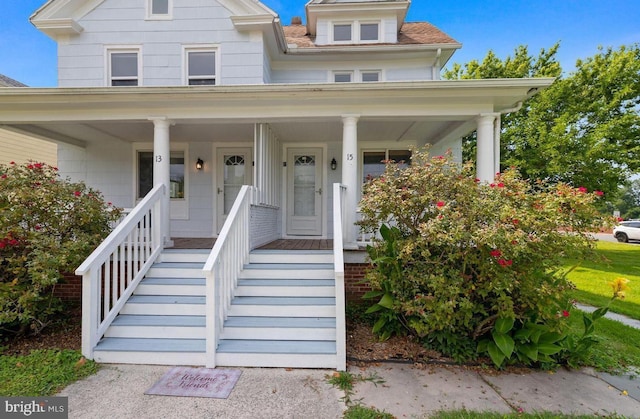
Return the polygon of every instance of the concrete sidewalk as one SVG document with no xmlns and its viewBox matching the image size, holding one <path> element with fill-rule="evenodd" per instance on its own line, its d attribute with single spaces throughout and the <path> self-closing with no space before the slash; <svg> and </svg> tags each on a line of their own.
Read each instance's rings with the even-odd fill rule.
<svg viewBox="0 0 640 419">
<path fill-rule="evenodd" d="M 436 411 L 465 409 L 471 411 L 507 413 L 525 413 L 544 412 L 606 416 L 614 414 L 632 418 L 640 418 L 640 378 L 635 380 L 628 376 L 612 376 L 597 374 L 589 370 L 575 371 L 559 370 L 555 372 L 498 373 L 456 366 L 431 366 L 417 368 L 411 365 L 387 363 L 361 370 L 352 367 L 351 372 L 366 378 L 374 376 L 385 380 L 384 384 L 375 385 L 372 381 L 366 380 L 358 383 L 353 398 L 366 406 L 371 406 L 390 413 L 399 418 L 423 418 Z"/>
<path fill-rule="evenodd" d="M 622 415 L 629 418 L 640 417 L 640 380 L 631 380 L 626 377 L 606 377 L 583 371 L 532 372 L 524 374 L 490 373 L 462 367 L 442 366 L 415 367 L 409 364 L 386 363 L 363 369 L 351 366 L 350 372 L 364 378 L 376 377 L 385 383 L 375 385 L 372 381 L 358 381 L 351 399 L 387 412 L 399 418 L 424 418 L 439 410 L 461 409 L 507 413 L 544 411 L 596 415 Z M 345 394 L 328 384 L 327 379 L 334 371 L 324 370 L 241 368 L 242 374 L 228 399 L 152 396 L 143 394 L 171 367 L 134 365 L 105 365 L 97 374 L 67 387 L 59 395 L 69 397 L 70 418 L 252 418 L 304 418 L 317 419 L 342 417 L 345 406 L 340 400 Z"/>
</svg>

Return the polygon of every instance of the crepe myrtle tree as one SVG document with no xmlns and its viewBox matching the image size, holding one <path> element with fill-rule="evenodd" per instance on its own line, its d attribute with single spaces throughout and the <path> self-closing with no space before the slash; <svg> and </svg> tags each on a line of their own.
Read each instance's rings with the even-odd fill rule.
<svg viewBox="0 0 640 419">
<path fill-rule="evenodd" d="M 360 205 L 363 217 L 358 225 L 366 232 L 380 231 L 383 236 L 367 248 L 374 266 L 365 279 L 373 289 L 366 297 L 376 301 L 370 310 L 379 316 L 373 330 L 385 338 L 395 333 L 412 333 L 429 346 L 461 359 L 474 358 L 478 342 L 493 331 L 499 319 L 513 319 L 516 328 L 530 323 L 543 325 L 553 332 L 562 332 L 565 322 L 563 313 L 571 307 L 567 291 L 573 287 L 562 272 L 564 258 L 594 258 L 594 240 L 589 232 L 596 231 L 605 223 L 593 204 L 604 194 L 581 187 L 576 188 L 562 183 L 549 184 L 524 180 L 515 168 L 496 174 L 495 182 L 487 183 L 476 180 L 471 164 L 456 164 L 449 154 L 430 157 L 426 149 L 413 152 L 410 166 L 404 168 L 392 161 L 387 162 L 385 173 L 365 184 Z"/>
<path fill-rule="evenodd" d="M 29 331 L 38 332 L 50 322 L 53 315 L 63 309 L 61 302 L 53 295 L 54 288 L 62 279 L 63 273 L 72 272 L 109 233 L 113 222 L 120 216 L 120 211 L 109 203 L 105 203 L 101 193 L 83 184 L 60 178 L 55 167 L 43 163 L 33 162 L 18 165 L 13 162 L 8 165 L 0 165 L 0 328 L 5 331 L 24 333 Z"/>
</svg>

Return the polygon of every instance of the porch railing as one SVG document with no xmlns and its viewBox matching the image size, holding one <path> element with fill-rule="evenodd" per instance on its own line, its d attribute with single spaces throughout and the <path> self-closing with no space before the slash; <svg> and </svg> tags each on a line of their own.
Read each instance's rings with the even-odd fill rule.
<svg viewBox="0 0 640 419">
<path fill-rule="evenodd" d="M 254 187 L 243 185 L 236 199 L 208 258 L 203 269 L 206 279 L 206 363 L 208 368 L 216 368 L 216 351 L 221 331 L 237 286 L 238 273 L 242 270 L 249 257 L 250 247 L 249 231 L 250 227 L 250 214 L 254 193 Z"/>
<path fill-rule="evenodd" d="M 346 370 L 346 333 L 345 310 L 344 260 L 343 253 L 343 245 L 345 228 L 350 226 L 343 226 L 345 206 L 343 204 L 347 190 L 345 186 L 338 183 L 333 183 L 333 247 L 335 288 L 336 306 L 336 357 L 337 361 L 336 370 L 341 371 Z"/>
<path fill-rule="evenodd" d="M 162 250 L 162 240 L 160 232 L 162 215 L 160 201 L 165 191 L 164 185 L 157 185 L 147 195 L 117 226 L 109 235 L 77 269 L 75 273 L 82 276 L 82 354 L 89 359 L 93 359 L 94 348 Z"/>
</svg>

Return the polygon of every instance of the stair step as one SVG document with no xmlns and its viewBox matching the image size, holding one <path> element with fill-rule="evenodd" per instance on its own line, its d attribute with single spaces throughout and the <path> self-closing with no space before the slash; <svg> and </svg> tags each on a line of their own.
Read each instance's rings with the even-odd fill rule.
<svg viewBox="0 0 640 419">
<path fill-rule="evenodd" d="M 269 317 L 335 317 L 335 298 L 331 297 L 272 297 L 250 296 L 238 296 L 232 300 L 228 313 L 229 316 L 246 316 Z"/>
<path fill-rule="evenodd" d="M 120 314 L 141 315 L 205 315 L 205 296 L 163 295 L 132 295 L 122 309 Z"/>
<path fill-rule="evenodd" d="M 274 250 L 266 249 L 264 250 L 255 250 L 250 253 L 249 260 L 250 263 L 281 263 L 285 264 L 294 263 L 333 263 L 333 251 L 329 250 L 319 250 L 315 251 L 311 250 Z"/>
<path fill-rule="evenodd" d="M 147 274 L 147 276 L 152 277 L 172 278 L 179 277 L 204 278 L 205 276 L 202 270 L 204 266 L 204 263 L 196 262 L 159 262 L 152 265 Z"/>
<path fill-rule="evenodd" d="M 245 353 L 268 354 L 336 354 L 336 346 L 335 342 L 327 341 L 308 341 L 286 340 L 247 340 L 228 339 L 221 340 L 217 349 L 216 353 Z"/>
<path fill-rule="evenodd" d="M 331 279 L 305 279 L 301 280 L 291 279 L 240 279 L 238 282 L 238 287 L 235 294 L 237 296 L 266 296 L 313 297 L 330 297 L 335 296 L 335 281 Z"/>
<path fill-rule="evenodd" d="M 333 264 L 308 264 L 292 263 L 288 264 L 284 263 L 255 263 L 245 265 L 243 269 L 239 274 L 239 278 L 248 279 L 333 279 L 335 275 L 334 272 Z"/>
<path fill-rule="evenodd" d="M 123 326 L 143 326 L 147 327 L 164 326 L 197 327 L 205 327 L 205 316 L 181 316 L 159 315 L 119 315 L 113 320 L 112 325 Z"/>
<path fill-rule="evenodd" d="M 165 249 L 162 253 L 161 260 L 164 262 L 194 262 L 205 263 L 211 251 L 210 249 Z"/>
<path fill-rule="evenodd" d="M 133 352 L 143 351 L 146 352 L 205 352 L 205 339 L 179 339 L 135 338 L 103 338 L 96 347 L 94 351 L 110 351 Z"/>
<path fill-rule="evenodd" d="M 142 280 L 134 292 L 134 294 L 151 295 L 182 295 L 203 296 L 205 293 L 205 286 L 206 280 L 203 278 L 167 278 L 147 277 Z"/>
<path fill-rule="evenodd" d="M 335 341 L 336 335 L 336 323 L 335 318 L 300 318 L 278 317 L 228 317 L 224 324 L 224 328 L 221 337 L 222 339 L 263 340 L 300 340 Z"/>
</svg>

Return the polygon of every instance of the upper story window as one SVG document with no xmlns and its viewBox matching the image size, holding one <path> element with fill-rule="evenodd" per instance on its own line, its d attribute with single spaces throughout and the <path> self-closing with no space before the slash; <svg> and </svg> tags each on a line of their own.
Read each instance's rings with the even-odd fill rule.
<svg viewBox="0 0 640 419">
<path fill-rule="evenodd" d="M 361 71 L 361 76 L 362 82 L 377 82 L 381 80 L 381 72 L 379 71 Z"/>
<path fill-rule="evenodd" d="M 185 64 L 186 84 L 191 85 L 215 85 L 220 83 L 217 80 L 217 49 L 213 47 L 195 47 L 191 48 L 187 47 L 185 50 Z"/>
<path fill-rule="evenodd" d="M 108 85 L 113 86 L 136 86 L 140 85 L 140 70 L 141 66 L 140 61 L 140 53 L 139 49 L 111 49 L 107 51 L 108 64 Z"/>
<path fill-rule="evenodd" d="M 332 38 L 330 42 L 336 44 L 348 44 L 371 43 L 379 42 L 381 38 L 380 33 L 380 22 L 363 22 L 355 21 L 353 22 L 335 22 L 332 26 Z"/>
<path fill-rule="evenodd" d="M 352 24 L 335 24 L 333 27 L 333 38 L 334 42 L 348 42 L 352 41 Z"/>
<path fill-rule="evenodd" d="M 147 19 L 171 19 L 172 4 L 172 0 L 147 0 Z"/>
<path fill-rule="evenodd" d="M 379 23 L 360 23 L 360 42 L 369 41 L 379 41 Z"/>
<path fill-rule="evenodd" d="M 357 71 L 343 70 L 345 71 L 339 70 L 341 71 L 332 71 L 332 81 L 338 83 L 361 82 L 374 82 L 381 81 L 382 78 L 380 70 L 355 70 Z"/>
<path fill-rule="evenodd" d="M 353 78 L 353 72 L 335 72 L 334 75 L 334 82 L 339 83 L 345 83 L 352 82 Z"/>
</svg>

